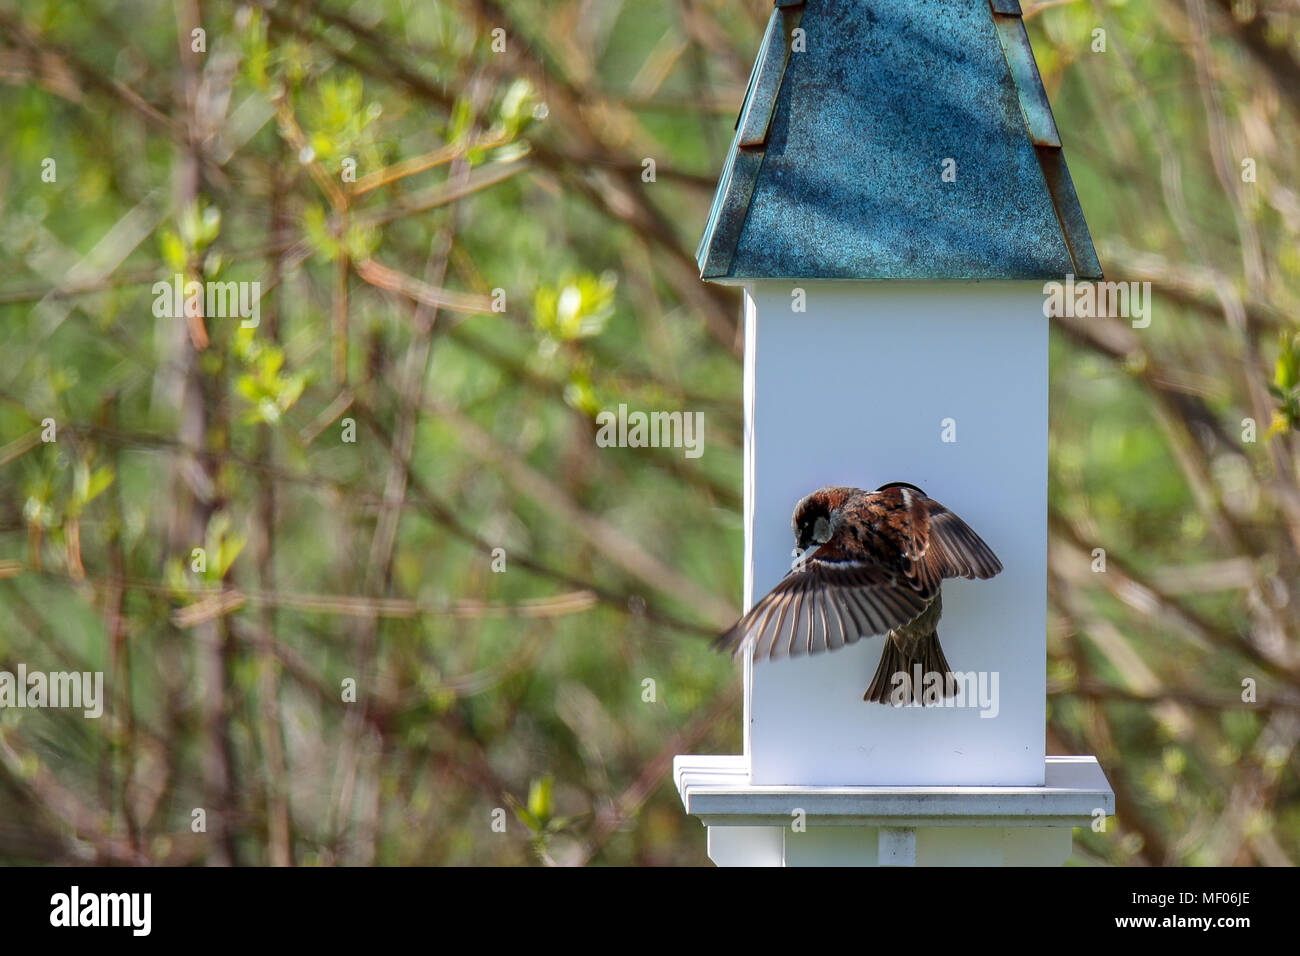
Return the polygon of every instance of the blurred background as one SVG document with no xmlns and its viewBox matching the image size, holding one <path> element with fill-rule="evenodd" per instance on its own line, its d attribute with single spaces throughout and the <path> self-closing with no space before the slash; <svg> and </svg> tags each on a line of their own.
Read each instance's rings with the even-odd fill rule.
<svg viewBox="0 0 1300 956">
<path fill-rule="evenodd" d="M 669 775 L 673 754 L 740 751 L 739 672 L 705 640 L 738 610 L 741 596 L 741 381 L 738 294 L 699 282 L 693 256 L 771 4 L 768 0 L 346 0 L 263 2 L 0 0 L 0 669 L 104 671 L 105 712 L 0 709 L 0 863 L 228 864 L 706 864 L 703 828 L 683 814 Z M 1116 790 L 1118 813 L 1103 833 L 1077 832 L 1075 864 L 1292 865 L 1300 855 L 1300 574 L 1300 337 L 1300 43 L 1296 0 L 1022 0 L 1030 35 L 1107 279 L 1152 282 L 1151 327 L 1107 319 L 1053 321 L 1048 753 L 1096 753 Z M 596 448 L 596 413 L 619 406 L 704 412 L 704 450 Z M 184 279 L 260 283 L 260 319 L 160 315 L 154 282 Z"/>
</svg>

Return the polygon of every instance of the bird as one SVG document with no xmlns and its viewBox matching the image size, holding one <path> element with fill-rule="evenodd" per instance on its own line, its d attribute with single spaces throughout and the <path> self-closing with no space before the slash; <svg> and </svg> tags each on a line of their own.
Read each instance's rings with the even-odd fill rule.
<svg viewBox="0 0 1300 956">
<path fill-rule="evenodd" d="M 880 664 L 862 699 L 887 704 L 932 703 L 955 695 L 955 683 L 936 631 L 942 613 L 941 584 L 947 578 L 989 579 L 1004 569 L 991 547 L 958 516 L 913 484 L 895 480 L 870 491 L 844 486 L 823 487 L 801 499 L 794 510 L 795 560 L 786 576 L 729 629 L 715 639 L 714 647 L 737 656 L 752 649 L 755 661 L 833 651 L 869 636 L 886 635 Z"/>
</svg>

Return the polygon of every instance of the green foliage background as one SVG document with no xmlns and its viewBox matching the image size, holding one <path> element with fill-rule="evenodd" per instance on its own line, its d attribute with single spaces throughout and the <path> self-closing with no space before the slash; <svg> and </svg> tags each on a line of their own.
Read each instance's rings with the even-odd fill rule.
<svg viewBox="0 0 1300 956">
<path fill-rule="evenodd" d="M 705 863 L 703 830 L 682 815 L 668 772 L 678 752 L 736 752 L 740 737 L 737 674 L 702 639 L 736 612 L 741 590 L 739 306 L 733 292 L 700 284 L 692 257 L 770 3 L 713 0 L 400 2 L 0 1 L 0 669 L 103 669 L 111 702 L 98 722 L 63 711 L 0 711 L 0 861 L 11 863 Z M 1104 833 L 1077 833 L 1076 863 L 1291 864 L 1300 850 L 1296 746 L 1300 742 L 1298 366 L 1300 14 L 1288 1 L 1023 2 L 1077 187 L 1109 278 L 1152 281 L 1156 295 L 1149 329 L 1110 320 L 1056 322 L 1053 341 L 1049 752 L 1098 754 L 1117 792 L 1119 813 Z M 619 405 L 705 411 L 707 452 L 594 448 L 594 414 Z M 152 284 L 173 276 L 262 283 L 261 322 L 155 317 Z"/>
</svg>

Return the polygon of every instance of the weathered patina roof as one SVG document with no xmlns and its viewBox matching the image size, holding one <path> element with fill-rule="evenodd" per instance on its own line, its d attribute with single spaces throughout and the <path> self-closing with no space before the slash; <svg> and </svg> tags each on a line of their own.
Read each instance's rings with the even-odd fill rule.
<svg viewBox="0 0 1300 956">
<path fill-rule="evenodd" d="M 1062 152 L 1061 142 L 1023 24 L 1018 0 L 776 0 L 696 259 L 705 279 L 794 278 L 1004 278 L 1101 277 L 1101 270 Z"/>
</svg>

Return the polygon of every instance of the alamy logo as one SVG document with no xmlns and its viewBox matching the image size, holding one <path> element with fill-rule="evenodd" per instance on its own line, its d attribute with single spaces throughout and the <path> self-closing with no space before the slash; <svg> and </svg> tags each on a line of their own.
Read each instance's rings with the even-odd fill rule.
<svg viewBox="0 0 1300 956">
<path fill-rule="evenodd" d="M 0 670 L 0 708 L 65 708 L 82 709 L 85 718 L 98 719 L 103 714 L 103 672 L 54 672 L 28 671 L 25 664 L 19 664 L 16 673 Z"/>
<path fill-rule="evenodd" d="M 129 927 L 137 937 L 150 935 L 151 929 L 151 893 L 82 893 L 77 885 L 73 885 L 68 893 L 56 893 L 51 898 L 50 925 L 56 927 Z"/>
<path fill-rule="evenodd" d="M 151 290 L 154 294 L 153 315 L 159 318 L 205 317 L 220 318 L 240 318 L 244 328 L 256 328 L 260 323 L 260 282 L 210 281 L 203 283 L 193 280 L 187 282 L 182 274 L 176 273 L 171 281 L 163 280 L 154 283 Z"/>
<path fill-rule="evenodd" d="M 686 458 L 698 458 L 702 455 L 703 429 L 703 412 L 650 412 L 636 411 L 629 413 L 626 404 L 619 404 L 617 413 L 608 410 L 597 413 L 595 421 L 599 427 L 596 436 L 597 447 L 665 447 L 684 448 Z"/>
<path fill-rule="evenodd" d="M 1097 317 L 1131 318 L 1133 328 L 1146 328 L 1150 326 L 1151 285 L 1149 281 L 1103 282 L 1082 281 L 1076 282 L 1073 274 L 1067 274 L 1065 282 L 1049 281 L 1043 285 L 1044 302 L 1043 313 L 1046 317 L 1092 318 Z"/>
<path fill-rule="evenodd" d="M 1000 711 L 999 690 L 1000 672 L 951 672 L 951 689 L 955 692 L 944 698 L 944 675 L 936 671 L 923 672 L 921 663 L 915 663 L 911 674 L 901 670 L 891 675 L 890 703 L 894 706 L 905 706 L 917 698 L 926 707 L 963 708 L 979 709 L 981 718 L 996 718 Z"/>
</svg>

